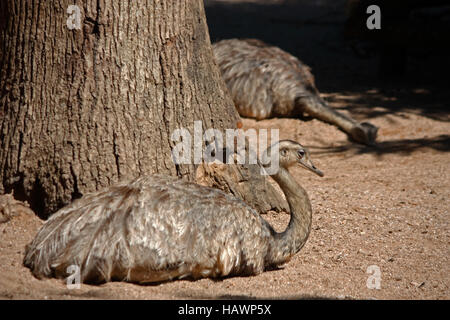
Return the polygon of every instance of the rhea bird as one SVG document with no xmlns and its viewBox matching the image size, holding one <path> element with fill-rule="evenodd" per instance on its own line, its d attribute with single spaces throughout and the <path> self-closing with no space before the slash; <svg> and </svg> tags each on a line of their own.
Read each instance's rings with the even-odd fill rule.
<svg viewBox="0 0 450 320">
<path fill-rule="evenodd" d="M 264 155 L 279 151 L 279 171 L 272 176 L 284 192 L 290 209 L 290 221 L 285 231 L 278 234 L 258 212 L 241 200 L 220 190 L 168 176 L 154 175 L 140 177 L 127 183 L 123 182 L 101 191 L 85 195 L 53 214 L 40 229 L 34 239 L 26 248 L 24 263 L 37 278 L 50 277 L 65 278 L 78 267 L 81 282 L 98 283 L 116 280 L 143 283 L 155 283 L 182 278 L 195 279 L 207 277 L 215 278 L 236 275 L 253 275 L 261 273 L 267 268 L 284 264 L 303 247 L 310 233 L 312 214 L 311 206 L 307 193 L 295 180 L 287 169 L 296 164 L 323 177 L 322 172 L 312 163 L 307 149 L 298 143 L 290 140 L 279 140 L 277 150 L 274 144 L 268 147 Z"/>
<path fill-rule="evenodd" d="M 305 114 L 336 126 L 350 136 L 354 141 L 368 145 L 374 145 L 378 128 L 370 123 L 366 122 L 360 123 L 330 107 L 321 97 L 315 85 L 314 78 L 308 66 L 303 63 L 297 58 L 277 47 L 269 45 L 257 39 L 226 39 L 213 44 L 213 51 L 225 82 L 230 92 L 238 112 L 242 116 L 260 120 L 272 117 L 297 117 Z"/>
</svg>

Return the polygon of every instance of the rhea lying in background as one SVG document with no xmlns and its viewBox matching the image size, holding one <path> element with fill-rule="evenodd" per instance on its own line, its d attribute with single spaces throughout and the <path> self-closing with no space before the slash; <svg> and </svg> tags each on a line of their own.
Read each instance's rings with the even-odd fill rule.
<svg viewBox="0 0 450 320">
<path fill-rule="evenodd" d="M 273 177 L 285 194 L 290 208 L 291 219 L 285 232 L 278 233 L 253 209 L 242 201 L 217 189 L 207 187 L 166 176 L 153 176 L 141 177 L 131 182 L 118 184 L 102 191 L 86 195 L 52 215 L 38 232 L 34 240 L 26 248 L 24 263 L 36 277 L 68 277 L 68 267 L 79 266 L 81 282 L 96 283 L 114 280 L 145 283 L 158 282 L 181 278 L 223 277 L 233 275 L 251 275 L 261 273 L 267 268 L 285 263 L 303 247 L 310 233 L 312 214 L 311 206 L 307 193 L 294 179 L 288 171 L 289 167 L 297 164 L 319 175 L 324 175 L 311 162 L 308 151 L 298 143 L 288 140 L 279 141 L 279 170 Z M 265 154 L 276 150 L 272 145 Z"/>
<path fill-rule="evenodd" d="M 327 105 L 315 87 L 314 78 L 308 67 L 295 57 L 277 47 L 270 46 L 261 41 L 254 39 L 228 39 L 213 44 L 214 55 L 219 66 L 224 80 L 228 87 L 240 116 L 254 118 L 258 120 L 274 117 L 296 117 L 305 114 L 336 126 L 345 132 L 356 142 L 371 145 L 375 143 L 378 128 L 367 122 L 359 123 L 353 119 L 342 114 Z"/>
</svg>

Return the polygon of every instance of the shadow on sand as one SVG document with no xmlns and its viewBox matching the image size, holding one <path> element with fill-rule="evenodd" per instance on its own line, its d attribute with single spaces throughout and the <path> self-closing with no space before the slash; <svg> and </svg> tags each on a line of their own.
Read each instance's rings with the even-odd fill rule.
<svg viewBox="0 0 450 320">
<path fill-rule="evenodd" d="M 342 146 L 334 147 L 326 147 L 312 146 L 314 145 L 307 146 L 312 152 L 316 156 L 336 154 L 349 152 L 350 155 L 371 154 L 378 156 L 393 153 L 397 153 L 406 156 L 418 150 L 425 148 L 430 148 L 437 151 L 444 152 L 450 152 L 450 135 L 442 135 L 432 138 L 409 139 L 393 140 L 380 142 L 375 146 L 371 147 L 350 143 Z"/>
</svg>

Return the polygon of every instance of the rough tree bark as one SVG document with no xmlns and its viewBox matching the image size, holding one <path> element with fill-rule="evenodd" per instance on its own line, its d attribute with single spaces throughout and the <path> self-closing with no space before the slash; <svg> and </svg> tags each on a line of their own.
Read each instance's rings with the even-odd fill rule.
<svg viewBox="0 0 450 320">
<path fill-rule="evenodd" d="M 234 128 L 239 119 L 213 59 L 202 0 L 134 1 L 113 0 L 59 1 L 2 0 L 0 6 L 0 193 L 14 191 L 15 196 L 30 203 L 32 209 L 44 218 L 56 210 L 87 192 L 102 188 L 121 179 L 155 172 L 195 179 L 195 165 L 175 165 L 170 155 L 175 143 L 171 141 L 171 133 L 177 128 L 184 127 L 191 130 L 194 120 L 202 120 L 204 128 Z M 218 186 L 235 193 L 246 200 L 257 198 L 249 185 L 241 187 L 242 175 L 248 184 L 253 178 L 266 186 L 266 181 L 247 172 Z M 282 207 L 282 199 L 270 190 L 267 199 L 249 201 L 260 210 Z M 67 22 L 76 12 L 66 12 L 72 3 L 80 9 L 81 29 L 69 29 Z"/>
</svg>

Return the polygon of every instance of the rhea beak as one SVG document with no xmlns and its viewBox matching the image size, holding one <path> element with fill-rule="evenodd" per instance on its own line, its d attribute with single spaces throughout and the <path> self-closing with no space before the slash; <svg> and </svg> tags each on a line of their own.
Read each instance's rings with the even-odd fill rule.
<svg viewBox="0 0 450 320">
<path fill-rule="evenodd" d="M 307 155 L 306 156 L 300 159 L 299 158 L 299 163 L 304 167 L 309 170 L 322 177 L 324 176 L 324 173 L 320 170 L 314 166 L 314 165 Z"/>
</svg>

